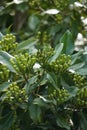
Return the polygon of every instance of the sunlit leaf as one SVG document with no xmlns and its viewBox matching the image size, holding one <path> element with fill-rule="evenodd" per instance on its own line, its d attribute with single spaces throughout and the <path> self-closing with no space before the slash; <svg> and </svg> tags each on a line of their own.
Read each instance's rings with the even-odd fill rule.
<svg viewBox="0 0 87 130">
<path fill-rule="evenodd" d="M 13 0 L 15 4 L 19 4 L 25 1 L 21 0 Z"/>
<path fill-rule="evenodd" d="M 59 13 L 60 11 L 56 9 L 49 9 L 49 10 L 42 12 L 45 14 L 50 14 L 54 15 Z"/>
</svg>

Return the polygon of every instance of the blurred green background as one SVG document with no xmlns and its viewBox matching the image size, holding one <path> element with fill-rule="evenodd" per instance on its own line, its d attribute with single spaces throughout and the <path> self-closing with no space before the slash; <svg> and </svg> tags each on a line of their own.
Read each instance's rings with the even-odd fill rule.
<svg viewBox="0 0 87 130">
<path fill-rule="evenodd" d="M 17 37 L 19 41 L 21 41 L 31 37 L 38 39 L 40 44 L 50 44 L 54 47 L 59 41 L 60 37 L 64 34 L 66 30 L 70 30 L 73 36 L 74 42 L 78 36 L 78 41 L 80 41 L 80 43 L 75 43 L 79 45 L 82 49 L 85 44 L 86 46 L 87 40 L 87 1 L 85 0 L 60 0 L 15 0 L 0 0 L 0 31 L 4 34 L 10 32 L 14 33 Z"/>
</svg>

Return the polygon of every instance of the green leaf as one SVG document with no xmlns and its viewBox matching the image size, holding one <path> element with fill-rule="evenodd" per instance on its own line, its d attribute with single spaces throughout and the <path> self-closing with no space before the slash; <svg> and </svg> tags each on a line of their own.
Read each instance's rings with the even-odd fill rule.
<svg viewBox="0 0 87 130">
<path fill-rule="evenodd" d="M 82 63 L 75 64 L 70 66 L 68 69 L 77 70 L 81 68 L 85 65 L 85 62 L 80 62 Z"/>
<path fill-rule="evenodd" d="M 29 111 L 31 119 L 36 122 L 41 122 L 41 108 L 38 106 L 34 104 L 31 104 L 29 107 Z"/>
<path fill-rule="evenodd" d="M 57 60 L 55 59 L 58 58 L 59 54 L 60 55 L 63 48 L 63 43 L 58 44 L 55 48 L 54 53 L 54 55 L 49 59 L 49 63 L 50 62 Z"/>
<path fill-rule="evenodd" d="M 5 91 L 9 86 L 10 82 L 4 82 L 4 83 L 0 85 L 0 91 Z"/>
<path fill-rule="evenodd" d="M 87 67 L 83 67 L 85 68 L 78 69 L 76 72 L 79 74 L 84 76 L 87 75 Z"/>
<path fill-rule="evenodd" d="M 10 71 L 15 72 L 16 72 L 13 67 L 10 61 L 11 58 L 15 58 L 13 56 L 8 53 L 4 51 L 0 51 L 0 62 L 1 64 L 5 64 L 8 68 Z"/>
<path fill-rule="evenodd" d="M 87 114 L 85 114 L 81 112 L 80 114 L 79 112 L 80 116 L 80 126 L 81 130 L 87 130 Z"/>
<path fill-rule="evenodd" d="M 56 122 L 58 126 L 62 128 L 67 128 L 65 129 L 70 130 L 70 125 L 68 120 L 66 119 L 68 118 L 64 118 L 63 115 L 58 114 L 57 119 L 56 117 Z"/>
<path fill-rule="evenodd" d="M 33 104 L 35 104 L 41 107 L 44 107 L 49 108 L 49 103 L 50 103 L 52 102 L 48 100 L 42 96 L 39 95 L 39 98 L 35 98 L 33 102 Z"/>
<path fill-rule="evenodd" d="M 24 2 L 24 0 L 14 0 L 13 3 L 18 4 L 20 4 Z"/>
<path fill-rule="evenodd" d="M 50 81 L 48 82 L 52 84 L 55 89 L 58 89 L 56 81 L 55 76 L 51 75 L 52 74 L 47 74 L 47 80 Z"/>
<path fill-rule="evenodd" d="M 2 39 L 3 35 L 0 31 L 0 41 Z"/>
<path fill-rule="evenodd" d="M 0 130 L 9 130 L 10 128 L 14 123 L 14 113 L 12 112 L 10 112 L 5 115 L 6 116 L 0 117 Z"/>
<path fill-rule="evenodd" d="M 18 44 L 18 45 L 16 49 L 17 51 L 26 50 L 26 49 L 30 50 L 31 53 L 32 51 L 35 52 L 37 51 L 35 47 L 35 45 L 37 42 L 37 40 L 32 39 L 34 38 L 30 38 L 26 40 Z"/>
<path fill-rule="evenodd" d="M 82 51 L 80 51 L 76 53 L 72 55 L 71 54 L 72 60 L 72 64 L 71 62 L 72 66 L 78 59 L 81 59 Z"/>
<path fill-rule="evenodd" d="M 47 107 L 46 101 L 45 103 L 42 99 L 38 98 L 35 98 L 33 102 L 35 104 L 41 107 Z"/>
<path fill-rule="evenodd" d="M 61 80 L 61 85 L 68 91 L 70 95 L 69 98 L 74 97 L 72 96 L 76 96 L 78 89 L 77 87 L 73 86 L 71 86 L 67 83 L 66 82 L 62 77 Z M 71 82 L 69 78 L 68 80 L 70 82 Z M 68 78 L 68 77 L 67 76 L 67 78 Z"/>
<path fill-rule="evenodd" d="M 83 55 L 83 58 L 86 63 L 87 63 L 87 53 L 86 51 Z"/>
<path fill-rule="evenodd" d="M 38 26 L 40 22 L 39 18 L 36 16 L 35 15 L 31 15 L 28 20 L 28 25 L 30 29 L 34 31 Z"/>
<path fill-rule="evenodd" d="M 74 50 L 74 43 L 72 35 L 70 31 L 68 29 L 62 37 L 61 36 L 60 43 L 64 43 L 63 52 L 63 53 L 68 54 L 72 54 Z"/>
<path fill-rule="evenodd" d="M 36 76 L 33 77 L 28 80 L 28 83 L 26 83 L 25 88 L 27 93 L 29 93 L 33 91 L 38 85 L 36 82 L 38 77 Z"/>
<path fill-rule="evenodd" d="M 72 86 L 72 87 L 67 88 L 68 92 L 69 92 L 70 96 L 69 98 L 74 97 L 76 96 L 77 92 L 79 89 L 76 87 Z"/>
</svg>

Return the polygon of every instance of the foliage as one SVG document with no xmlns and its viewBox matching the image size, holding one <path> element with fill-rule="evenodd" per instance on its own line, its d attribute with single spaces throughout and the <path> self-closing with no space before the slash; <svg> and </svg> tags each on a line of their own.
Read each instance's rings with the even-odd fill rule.
<svg viewBox="0 0 87 130">
<path fill-rule="evenodd" d="M 76 130 L 80 129 L 82 130 L 86 130 L 87 126 L 87 69 L 86 67 L 87 63 L 87 56 L 86 52 L 82 51 L 78 52 L 74 52 L 74 45 L 72 45 L 73 40 L 71 32 L 67 31 L 61 38 L 59 43 L 54 49 L 50 46 L 44 46 L 38 49 L 38 44 L 34 38 L 30 40 L 26 40 L 23 42 L 16 44 L 16 37 L 12 34 L 1 35 L 3 36 L 0 42 L 0 130 L 29 130 L 27 129 L 35 130 L 33 129 L 42 130 Z M 31 50 L 29 47 L 33 48 L 35 50 L 31 54 Z M 67 38 L 66 36 L 67 33 Z"/>
<path fill-rule="evenodd" d="M 0 0 L 0 31 L 3 33 L 0 33 L 0 130 L 38 130 L 87 130 L 87 51 L 85 51 L 84 46 L 87 40 L 87 27 L 86 23 L 87 13 L 87 2 L 82 0 L 60 0 L 62 1 L 54 0 L 4 0 Z M 82 45 L 81 50 L 77 51 L 75 48 L 75 44 L 78 33 L 82 34 L 84 38 L 84 45 Z"/>
<path fill-rule="evenodd" d="M 82 33 L 83 35 L 83 37 L 87 38 L 86 32 L 86 21 L 84 24 L 85 18 L 87 18 L 86 12 L 87 10 L 86 4 L 87 6 L 87 2 L 82 0 L 65 0 L 67 1 L 61 0 L 62 1 L 54 0 L 31 0 L 5 0 L 1 0 L 0 5 L 0 17 L 1 15 L 0 24 L 0 29 L 4 34 L 10 31 L 14 32 L 18 36 L 19 40 L 23 40 L 33 36 L 39 39 L 40 44 L 50 43 L 53 47 L 54 46 L 59 42 L 59 40 L 68 28 L 69 29 L 73 35 L 74 41 L 76 38 L 78 33 Z"/>
</svg>

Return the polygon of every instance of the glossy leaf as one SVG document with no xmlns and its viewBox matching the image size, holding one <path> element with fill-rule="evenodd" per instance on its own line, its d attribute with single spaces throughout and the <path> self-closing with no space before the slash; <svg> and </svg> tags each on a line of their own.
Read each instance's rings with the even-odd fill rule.
<svg viewBox="0 0 87 130">
<path fill-rule="evenodd" d="M 71 62 L 72 65 L 76 63 L 77 60 L 78 62 L 78 59 L 81 59 L 82 53 L 82 51 L 80 51 L 76 53 L 72 55 L 71 54 L 72 60 L 72 64 Z"/>
<path fill-rule="evenodd" d="M 28 83 L 26 83 L 25 88 L 27 93 L 29 93 L 33 91 L 38 85 L 36 82 L 38 77 L 36 76 L 33 77 L 28 80 Z"/>
<path fill-rule="evenodd" d="M 13 0 L 15 4 L 18 4 L 23 3 L 23 0 Z"/>
<path fill-rule="evenodd" d="M 4 82 L 4 83 L 0 85 L 0 91 L 6 91 L 6 90 L 9 86 L 10 82 Z"/>
<path fill-rule="evenodd" d="M 79 89 L 77 87 L 71 86 L 73 87 L 70 87 L 67 89 L 70 95 L 70 99 L 72 97 L 75 97 Z"/>
<path fill-rule="evenodd" d="M 17 51 L 26 50 L 30 50 L 30 53 L 33 49 L 34 53 L 38 50 L 35 49 L 35 45 L 37 42 L 38 41 L 33 39 L 33 38 L 29 38 L 31 39 L 28 39 L 18 44 L 17 49 Z"/>
<path fill-rule="evenodd" d="M 69 69 L 76 70 L 80 69 L 81 68 L 85 65 L 85 62 L 80 62 L 82 63 L 75 64 L 70 66 Z"/>
<path fill-rule="evenodd" d="M 50 14 L 54 15 L 59 13 L 60 11 L 56 9 L 49 9 L 49 10 L 42 12 L 45 14 Z"/>
<path fill-rule="evenodd" d="M 11 58 L 15 58 L 13 56 L 8 53 L 4 51 L 0 51 L 0 62 L 1 64 L 5 64 L 8 68 L 10 71 L 15 72 L 16 72 L 13 67 L 10 61 Z"/>
<path fill-rule="evenodd" d="M 83 68 L 77 70 L 76 72 L 80 74 L 81 75 L 85 75 L 83 76 L 87 75 L 87 67 L 83 67 Z"/>
<path fill-rule="evenodd" d="M 36 122 L 41 122 L 41 111 L 40 107 L 34 104 L 31 104 L 29 107 L 29 113 L 32 120 Z"/>
<path fill-rule="evenodd" d="M 55 81 L 55 76 L 54 78 L 51 74 L 47 74 L 47 78 L 50 84 L 52 84 L 55 89 L 58 89 L 57 85 Z"/>
<path fill-rule="evenodd" d="M 70 31 L 68 29 L 61 38 L 60 40 L 61 41 L 59 42 L 64 44 L 63 51 L 63 53 L 70 54 L 72 54 L 74 50 L 74 43 L 72 35 Z"/>
<path fill-rule="evenodd" d="M 52 103 L 50 100 L 48 100 L 42 96 L 38 95 L 39 97 L 40 98 L 35 98 L 33 102 L 33 104 L 35 104 L 41 107 L 50 108 L 49 104 Z"/>
<path fill-rule="evenodd" d="M 54 53 L 54 55 L 49 59 L 49 63 L 50 62 L 57 60 L 55 59 L 59 57 L 58 56 L 61 54 L 63 47 L 63 43 L 58 44 L 55 48 Z"/>
</svg>

